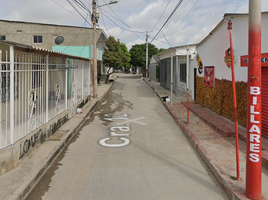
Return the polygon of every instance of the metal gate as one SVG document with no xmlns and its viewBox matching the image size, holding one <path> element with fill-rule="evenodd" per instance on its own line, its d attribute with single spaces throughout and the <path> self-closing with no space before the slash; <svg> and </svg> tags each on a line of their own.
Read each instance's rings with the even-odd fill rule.
<svg viewBox="0 0 268 200">
<path fill-rule="evenodd" d="M 268 104 L 268 67 L 262 67 L 262 135 L 268 137 Z"/>
</svg>

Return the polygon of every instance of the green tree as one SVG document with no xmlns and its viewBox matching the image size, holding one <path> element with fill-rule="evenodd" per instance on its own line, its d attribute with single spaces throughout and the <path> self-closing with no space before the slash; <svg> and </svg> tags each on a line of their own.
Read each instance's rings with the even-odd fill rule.
<svg viewBox="0 0 268 200">
<path fill-rule="evenodd" d="M 120 42 L 115 40 L 116 39 L 112 36 L 110 36 L 106 42 L 105 44 L 103 56 L 103 64 L 108 67 L 108 69 L 105 82 L 107 83 L 111 74 L 115 72 L 115 69 L 121 66 L 122 66 L 122 62 L 120 46 Z"/>
<path fill-rule="evenodd" d="M 132 46 L 131 50 L 130 48 L 131 59 L 130 63 L 134 66 L 138 66 L 143 68 L 144 69 L 145 69 L 146 63 L 146 44 L 137 44 L 133 46 Z M 158 49 L 155 46 L 155 45 L 149 43 L 148 46 L 148 62 L 152 56 L 157 54 L 158 53 Z"/>
<path fill-rule="evenodd" d="M 130 63 L 131 57 L 130 53 L 127 48 L 125 44 L 124 43 L 120 43 L 120 49 L 122 57 L 121 56 L 123 66 L 120 67 L 124 67 L 125 65 L 127 71 L 130 67 Z"/>
<path fill-rule="evenodd" d="M 158 53 L 160 53 L 166 50 L 167 49 L 161 48 L 158 50 Z"/>
</svg>

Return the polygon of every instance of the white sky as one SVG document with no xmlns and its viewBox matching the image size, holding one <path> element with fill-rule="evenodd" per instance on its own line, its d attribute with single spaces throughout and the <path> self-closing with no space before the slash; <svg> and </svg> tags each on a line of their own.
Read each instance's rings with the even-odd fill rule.
<svg viewBox="0 0 268 200">
<path fill-rule="evenodd" d="M 108 36 L 111 35 L 127 45 L 129 50 L 132 45 L 145 43 L 146 31 L 150 32 L 148 41 L 151 42 L 152 40 L 168 18 L 179 1 L 180 0 L 118 0 L 117 4 L 101 7 L 97 9 L 100 14 L 99 27 L 105 30 Z M 159 34 L 152 43 L 158 48 L 167 48 L 171 46 L 176 46 L 197 43 L 201 41 L 220 21 L 225 13 L 248 13 L 248 0 L 184 0 L 180 5 L 174 14 Z M 1 4 L 0 11 L 0 19 L 55 24 L 64 25 L 85 26 L 89 26 L 85 21 L 68 2 L 67 0 L 14 0 L 8 1 L 4 0 L 0 0 Z M 268 0 L 262 0 L 262 11 L 268 11 Z M 92 10 L 92 0 L 80 0 Z M 111 0 L 97 0 L 98 5 L 102 5 L 107 3 Z M 88 21 L 91 23 L 90 19 L 85 12 L 76 6 L 84 17 L 88 17 Z M 68 0 L 75 5 L 74 0 Z"/>
</svg>

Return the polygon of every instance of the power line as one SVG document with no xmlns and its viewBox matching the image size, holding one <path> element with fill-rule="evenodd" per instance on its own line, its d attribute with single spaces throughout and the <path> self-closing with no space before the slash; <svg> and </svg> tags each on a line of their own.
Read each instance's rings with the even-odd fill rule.
<svg viewBox="0 0 268 200">
<path fill-rule="evenodd" d="M 174 9 L 166 21 L 158 32 L 154 37 L 150 43 L 152 43 L 157 36 L 167 23 L 175 12 L 180 5 L 183 1 L 184 0 L 180 0 L 177 5 L 176 5 Z"/>
<path fill-rule="evenodd" d="M 82 15 L 72 3 L 68 0 L 67 1 L 78 13 L 90 26 L 91 28 L 92 26 L 92 24 Z"/>
<path fill-rule="evenodd" d="M 166 40 L 170 47 L 172 47 L 174 46 L 170 44 L 165 35 L 163 31 L 161 31 L 162 34 L 165 40 Z"/>
<path fill-rule="evenodd" d="M 168 6 L 171 0 L 169 0 L 165 8 L 160 17 L 152 29 L 153 31 L 154 29 L 162 17 L 164 13 L 166 10 L 166 9 Z M 151 32 L 152 32 L 152 31 L 151 30 Z"/>
<path fill-rule="evenodd" d="M 195 9 L 190 20 L 183 36 L 181 41 L 183 41 L 184 38 L 188 30 L 189 26 L 189 25 L 191 22 L 195 12 Z M 187 14 L 186 17 L 181 21 L 185 21 L 184 20 L 192 10 L 194 7 L 196 8 L 198 0 L 196 0 L 196 1 L 190 10 Z M 172 48 L 174 46 L 170 44 L 165 35 L 163 31 L 160 32 L 163 34 L 163 35 L 165 39 Z M 181 24 L 180 22 L 179 26 Z M 176 28 L 177 30 L 177 27 Z"/>
<path fill-rule="evenodd" d="M 133 33 L 138 37 L 140 38 L 138 39 L 144 40 L 142 39 L 141 39 L 139 35 L 136 34 L 138 33 L 136 33 L 132 30 L 126 29 L 118 25 L 118 24 L 108 17 L 106 16 L 108 15 L 106 15 L 100 10 L 102 12 L 102 16 L 103 15 L 117 26 L 123 30 L 128 31 Z"/>
<path fill-rule="evenodd" d="M 60 4 L 53 0 L 50 0 L 62 8 L 71 13 L 77 16 L 78 15 L 74 13 L 64 7 Z"/>
<path fill-rule="evenodd" d="M 88 7 L 84 5 L 84 3 L 80 0 L 73 0 L 73 2 L 74 2 L 78 5 L 84 10 L 91 15 L 91 12 Z"/>
<path fill-rule="evenodd" d="M 132 29 L 136 31 L 134 32 L 144 33 L 146 32 L 142 32 L 134 28 L 133 28 L 124 22 L 116 13 L 117 12 L 113 12 L 115 11 L 109 6 L 108 6 L 111 11 L 116 15 L 119 20 L 120 21 L 132 31 Z M 106 1 L 104 0 L 103 1 L 106 3 Z"/>
<path fill-rule="evenodd" d="M 177 29 L 187 17 L 189 15 L 193 8 L 197 6 L 197 4 L 198 0 L 196 0 L 196 1 L 192 7 L 183 19 L 178 26 L 177 26 L 170 32 L 168 33 L 171 33 L 175 31 L 176 29 L 177 31 Z"/>
<path fill-rule="evenodd" d="M 186 30 L 183 36 L 182 42 L 188 30 L 190 24 L 195 13 L 195 8 L 192 16 L 189 22 Z M 195 7 L 196 8 L 198 0 L 196 0 L 196 1 L 193 7 L 191 8 Z M 191 10 L 188 12 L 191 12 L 192 8 Z"/>
</svg>

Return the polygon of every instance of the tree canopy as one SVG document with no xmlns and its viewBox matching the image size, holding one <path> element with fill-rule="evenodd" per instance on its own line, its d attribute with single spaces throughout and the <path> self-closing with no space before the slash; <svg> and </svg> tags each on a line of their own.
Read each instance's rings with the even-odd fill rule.
<svg viewBox="0 0 268 200">
<path fill-rule="evenodd" d="M 134 44 L 130 50 L 131 58 L 131 62 L 130 60 L 131 65 L 135 66 L 139 66 L 140 67 L 145 68 L 146 64 L 146 44 L 136 44 L 135 46 Z M 148 63 L 149 61 L 149 60 L 152 56 L 157 54 L 158 53 L 158 49 L 155 46 L 155 45 L 149 43 L 148 46 Z"/>
<path fill-rule="evenodd" d="M 116 68 L 120 68 L 126 66 L 124 67 L 129 68 L 130 64 L 130 54 L 125 44 L 120 42 L 119 39 L 117 42 L 113 36 L 110 36 L 106 42 L 105 45 L 103 56 L 103 64 L 110 67 Z"/>
<path fill-rule="evenodd" d="M 138 66 L 144 68 L 145 70 L 146 60 L 146 44 L 139 44 L 133 45 L 129 52 L 127 48 L 127 47 L 124 43 L 120 43 L 120 40 L 115 40 L 114 36 L 110 36 L 106 42 L 105 45 L 103 56 L 103 64 L 108 67 L 116 69 L 124 67 L 126 67 L 126 71 L 130 68 L 130 64 L 134 66 Z M 166 49 L 159 49 L 154 45 L 149 43 L 148 46 L 148 62 L 152 56 L 157 54 L 165 50 Z"/>
<path fill-rule="evenodd" d="M 120 42 L 116 41 L 114 37 L 112 36 L 110 36 L 106 42 L 105 44 L 103 56 L 103 64 L 106 66 L 113 67 L 114 69 L 122 65 L 121 55 L 120 46 Z"/>
<path fill-rule="evenodd" d="M 127 71 L 130 67 L 130 63 L 131 57 L 130 53 L 127 48 L 127 47 L 124 43 L 120 43 L 120 49 L 122 57 L 122 66 L 120 67 L 124 67 L 125 65 L 126 69 Z"/>
</svg>

